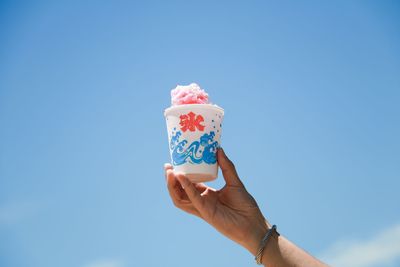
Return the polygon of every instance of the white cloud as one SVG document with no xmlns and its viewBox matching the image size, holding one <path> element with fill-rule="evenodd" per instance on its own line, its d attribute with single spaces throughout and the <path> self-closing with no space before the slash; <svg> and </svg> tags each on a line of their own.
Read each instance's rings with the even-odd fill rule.
<svg viewBox="0 0 400 267">
<path fill-rule="evenodd" d="M 386 229 L 379 233 L 375 236 L 368 240 L 362 241 L 341 241 L 336 243 L 319 257 L 324 261 L 332 266 L 349 267 L 368 267 L 383 266 L 386 264 L 390 264 L 397 260 L 400 260 L 400 224 Z"/>
<path fill-rule="evenodd" d="M 98 260 L 93 262 L 92 262 L 88 264 L 84 265 L 84 267 L 123 267 L 123 265 L 121 261 L 113 260 Z"/>
</svg>

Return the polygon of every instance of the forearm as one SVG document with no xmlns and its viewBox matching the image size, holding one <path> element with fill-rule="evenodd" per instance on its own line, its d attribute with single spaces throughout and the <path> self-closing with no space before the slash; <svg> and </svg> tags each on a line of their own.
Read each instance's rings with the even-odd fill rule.
<svg viewBox="0 0 400 267">
<path fill-rule="evenodd" d="M 273 267 L 300 266 L 299 267 L 305 266 L 310 267 L 326 267 L 326 265 L 315 258 L 309 254 L 299 247 L 294 244 L 284 237 L 274 232 L 267 242 L 263 252 L 262 259 L 262 263 L 264 266 Z M 253 255 L 257 254 L 258 248 L 253 247 L 250 249 L 248 248 Z M 267 229 L 271 227 L 267 221 Z M 263 236 L 259 236 L 260 242 Z"/>
<path fill-rule="evenodd" d="M 274 234 L 271 238 L 266 245 L 262 258 L 262 262 L 264 266 L 272 267 L 277 266 L 305 266 L 312 267 L 327 266 L 294 244 L 284 237 Z"/>
</svg>

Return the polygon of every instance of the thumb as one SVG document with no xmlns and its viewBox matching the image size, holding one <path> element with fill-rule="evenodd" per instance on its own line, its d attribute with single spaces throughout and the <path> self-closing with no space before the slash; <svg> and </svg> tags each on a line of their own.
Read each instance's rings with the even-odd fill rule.
<svg viewBox="0 0 400 267">
<path fill-rule="evenodd" d="M 219 148 L 217 152 L 217 155 L 218 163 L 221 169 L 224 178 L 227 185 L 230 186 L 235 186 L 244 187 L 244 186 L 239 177 L 237 173 L 234 165 L 231 160 L 227 157 L 223 149 Z"/>
</svg>

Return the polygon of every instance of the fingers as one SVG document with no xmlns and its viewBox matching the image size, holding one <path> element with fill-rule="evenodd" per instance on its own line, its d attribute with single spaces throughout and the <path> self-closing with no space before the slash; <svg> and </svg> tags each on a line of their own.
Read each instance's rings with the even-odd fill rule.
<svg viewBox="0 0 400 267">
<path fill-rule="evenodd" d="M 187 212 L 202 218 L 202 209 L 204 212 L 204 200 L 202 196 L 203 194 L 207 194 L 211 188 L 201 183 L 193 183 L 189 181 L 187 177 L 183 174 L 179 174 L 175 173 L 171 164 L 166 163 L 164 167 L 168 190 L 171 198 L 175 206 Z"/>
<path fill-rule="evenodd" d="M 190 203 L 190 201 L 185 192 L 176 178 L 174 172 L 170 169 L 166 171 L 167 187 L 171 198 L 175 205 L 177 206 L 181 204 Z"/>
<path fill-rule="evenodd" d="M 177 174 L 176 176 L 178 180 L 184 189 L 189 199 L 192 203 L 193 205 L 199 212 L 201 215 L 203 208 L 204 210 L 204 199 L 202 198 L 200 193 L 194 184 L 191 183 L 185 175 L 181 174 Z"/>
<path fill-rule="evenodd" d="M 173 167 L 170 163 L 165 163 L 164 166 L 164 170 L 166 171 L 170 169 L 171 169 L 172 171 Z"/>
<path fill-rule="evenodd" d="M 237 186 L 244 187 L 237 173 L 234 165 L 231 160 L 227 157 L 223 149 L 219 148 L 217 152 L 217 160 L 223 174 L 225 181 L 228 186 Z"/>
<path fill-rule="evenodd" d="M 179 182 L 176 178 L 171 166 L 171 168 L 165 168 L 166 170 L 166 177 L 168 190 L 171 198 L 175 206 L 191 214 L 201 217 L 199 213 L 195 207 L 193 205 L 187 196 L 186 193 Z"/>
<path fill-rule="evenodd" d="M 194 185 L 198 192 L 201 194 L 205 191 L 206 191 L 207 188 L 210 188 L 208 187 L 202 183 L 195 183 Z"/>
</svg>

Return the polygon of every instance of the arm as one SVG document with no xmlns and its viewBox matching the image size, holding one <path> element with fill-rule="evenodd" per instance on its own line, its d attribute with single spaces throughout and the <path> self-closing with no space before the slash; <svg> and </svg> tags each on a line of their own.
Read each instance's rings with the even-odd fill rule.
<svg viewBox="0 0 400 267">
<path fill-rule="evenodd" d="M 174 172 L 170 164 L 165 164 L 165 171 L 169 193 L 173 202 L 177 207 L 206 221 L 224 235 L 242 246 L 255 256 L 257 254 L 261 240 L 271 226 L 262 214 L 255 200 L 246 190 L 237 173 L 233 164 L 227 157 L 222 149 L 219 149 L 217 153 L 218 162 L 223 174 L 226 184 L 222 189 L 216 190 L 203 184 L 194 184 L 189 181 L 186 176 Z M 262 258 L 263 266 L 327 266 L 316 259 L 292 243 L 283 236 L 273 235 L 266 244 Z"/>
<path fill-rule="evenodd" d="M 276 237 L 271 238 L 264 249 L 264 253 L 262 257 L 262 262 L 264 266 L 327 266 L 294 244 L 284 237 L 280 236 L 279 237 L 275 236 Z"/>
</svg>

